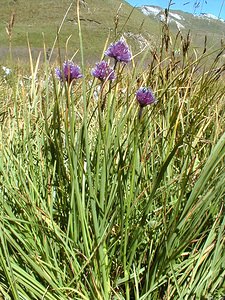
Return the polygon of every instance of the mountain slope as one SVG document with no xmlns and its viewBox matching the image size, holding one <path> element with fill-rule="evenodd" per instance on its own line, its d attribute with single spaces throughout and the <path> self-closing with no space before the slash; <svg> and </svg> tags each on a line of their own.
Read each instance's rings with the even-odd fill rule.
<svg viewBox="0 0 225 300">
<path fill-rule="evenodd" d="M 15 12 L 15 21 L 12 33 L 12 45 L 14 49 L 25 49 L 27 44 L 27 33 L 29 38 L 30 43 L 33 48 L 43 48 L 43 32 L 46 48 L 51 48 L 55 39 L 57 30 L 59 27 L 71 2 L 70 0 L 28 0 L 20 0 L 14 1 L 0 0 L 1 4 L 3 8 L 0 13 L 1 18 L 0 29 L 1 48 L 8 46 L 8 39 L 5 28 L 12 12 Z M 152 20 L 142 14 L 141 11 L 132 8 L 129 4 L 124 1 L 116 0 L 82 0 L 80 3 L 80 15 L 85 53 L 90 58 L 96 59 L 100 57 L 108 35 L 112 41 L 117 33 L 127 33 L 131 32 L 135 35 L 148 30 L 156 25 L 154 20 Z M 74 1 L 68 14 L 66 17 L 59 35 L 59 39 L 60 47 L 65 48 L 66 41 L 70 36 L 68 47 L 70 54 L 74 53 L 79 47 L 79 41 L 77 19 L 77 14 L 76 1 Z M 115 23 L 117 13 L 118 14 L 117 25 Z"/>
<path fill-rule="evenodd" d="M 195 47 L 202 47 L 206 35 L 207 35 L 209 46 L 215 47 L 215 48 L 220 46 L 220 41 L 225 38 L 225 21 L 216 17 L 216 16 L 208 14 L 194 15 L 193 14 L 177 10 L 170 10 L 168 16 L 168 22 L 173 32 L 179 31 L 183 34 L 187 34 L 190 30 Z M 139 9 L 144 15 L 149 16 L 150 19 L 154 20 L 159 23 L 162 21 L 165 21 L 165 14 L 163 9 L 158 6 L 153 6 L 145 5 L 139 8 Z"/>
<path fill-rule="evenodd" d="M 79 38 L 77 20 L 77 9 L 75 0 L 71 5 L 71 0 L 6 0 L 0 0 L 1 9 L 0 14 L 0 61 L 6 60 L 9 43 L 9 41 L 5 28 L 10 19 L 11 14 L 15 12 L 15 21 L 12 30 L 12 46 L 14 58 L 25 58 L 28 56 L 27 47 L 27 37 L 32 48 L 33 54 L 43 48 L 44 41 L 47 51 L 51 51 L 56 35 L 58 29 L 64 17 L 65 19 L 59 34 L 57 44 L 62 49 L 67 48 L 69 58 L 79 49 Z M 134 53 L 136 53 L 145 47 L 146 43 L 157 44 L 161 37 L 161 21 L 163 21 L 164 13 L 160 7 L 153 7 L 147 6 L 140 8 L 132 8 L 126 1 L 114 0 L 80 0 L 80 17 L 82 28 L 83 41 L 86 60 L 91 62 L 99 59 L 103 50 L 108 37 L 111 42 L 122 34 L 126 37 Z M 225 30 L 225 23 L 207 17 L 197 18 L 190 14 L 179 11 L 170 11 L 170 21 L 171 34 L 175 36 L 179 29 L 184 36 L 191 29 L 193 39 L 193 43 L 197 48 L 203 46 L 206 33 L 209 38 L 209 46 L 219 47 L 221 38 L 223 38 Z M 147 13 L 147 10 L 155 10 L 155 13 Z M 67 15 L 65 15 L 70 5 L 71 7 Z M 65 51 L 62 51 L 62 56 L 66 55 Z M 55 58 L 57 53 L 55 49 Z M 80 57 L 78 53 L 77 59 Z"/>
</svg>

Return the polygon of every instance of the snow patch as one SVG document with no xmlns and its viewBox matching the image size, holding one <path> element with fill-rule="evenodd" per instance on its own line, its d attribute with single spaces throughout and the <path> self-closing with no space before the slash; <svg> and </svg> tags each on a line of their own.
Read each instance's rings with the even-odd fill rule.
<svg viewBox="0 0 225 300">
<path fill-rule="evenodd" d="M 162 8 L 155 6 L 147 6 L 145 5 L 141 7 L 141 9 L 142 13 L 148 16 L 151 15 L 157 16 L 160 20 L 164 22 L 165 20 L 165 16 L 164 11 Z M 180 30 L 186 27 L 177 21 L 184 21 L 185 19 L 185 18 L 177 13 L 175 13 L 169 12 L 169 14 L 167 20 L 170 23 L 175 23 L 179 31 Z"/>
<path fill-rule="evenodd" d="M 141 8 L 142 12 L 146 15 L 150 15 L 152 14 L 156 16 L 157 15 L 163 10 L 157 7 L 149 6 L 142 6 Z"/>
<path fill-rule="evenodd" d="M 201 13 L 200 15 L 196 15 L 194 16 L 200 18 L 204 19 L 213 20 L 224 22 L 225 22 L 225 20 L 221 18 L 219 18 L 216 16 L 212 14 L 208 13 Z"/>
<path fill-rule="evenodd" d="M 186 27 L 184 26 L 180 23 L 181 22 L 175 21 L 176 25 L 179 31 L 180 29 L 180 32 L 182 28 L 183 29 Z"/>
<path fill-rule="evenodd" d="M 212 14 L 208 13 L 202 13 L 201 16 L 212 19 L 217 20 L 218 20 L 218 17 Z"/>
<path fill-rule="evenodd" d="M 186 19 L 182 16 L 177 14 L 178 13 L 173 13 L 169 12 L 169 16 L 171 16 L 171 17 L 176 19 L 179 20 L 184 20 Z"/>
<path fill-rule="evenodd" d="M 175 23 L 179 31 L 180 30 L 185 28 L 185 26 L 181 24 L 181 23 L 176 20 L 175 20 L 169 16 L 167 19 L 168 22 L 171 23 Z M 165 15 L 161 14 L 160 16 L 159 14 L 159 19 L 163 22 L 165 22 Z"/>
</svg>

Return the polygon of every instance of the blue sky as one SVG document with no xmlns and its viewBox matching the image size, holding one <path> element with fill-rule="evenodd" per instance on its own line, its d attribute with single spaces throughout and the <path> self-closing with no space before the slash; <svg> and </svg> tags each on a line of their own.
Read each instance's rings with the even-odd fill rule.
<svg viewBox="0 0 225 300">
<path fill-rule="evenodd" d="M 183 10 L 184 11 L 197 14 L 204 13 L 210 13 L 225 20 L 225 0 L 173 0 L 172 3 L 174 3 L 171 7 L 171 9 Z M 169 0 L 125 0 L 129 3 L 134 6 L 149 5 L 156 5 L 160 6 L 164 8 L 168 7 Z M 199 3 L 199 7 L 195 8 L 195 3 Z"/>
</svg>

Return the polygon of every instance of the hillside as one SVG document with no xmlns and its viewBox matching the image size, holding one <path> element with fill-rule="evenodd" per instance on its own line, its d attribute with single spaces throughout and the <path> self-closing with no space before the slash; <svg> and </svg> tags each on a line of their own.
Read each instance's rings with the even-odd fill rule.
<svg viewBox="0 0 225 300">
<path fill-rule="evenodd" d="M 168 21 L 173 32 L 180 31 L 185 35 L 190 30 L 193 40 L 195 47 L 201 47 L 204 42 L 206 34 L 210 46 L 215 48 L 220 46 L 221 39 L 225 39 L 225 21 L 216 17 L 216 16 L 209 14 L 202 13 L 201 15 L 196 15 L 189 13 L 181 11 L 174 10 L 170 10 L 168 17 Z M 146 5 L 139 8 L 142 13 L 147 16 L 152 20 L 154 20 L 159 23 L 165 20 L 165 16 L 164 11 L 161 7 L 157 6 L 150 6 Z"/>
<path fill-rule="evenodd" d="M 50 53 L 55 39 L 57 31 L 68 9 L 71 4 L 71 8 L 66 16 L 61 31 L 60 29 L 58 44 L 61 49 L 67 49 L 69 57 L 75 53 L 79 48 L 79 42 L 76 7 L 76 1 L 66 0 L 42 0 L 38 1 L 34 0 L 0 0 L 1 9 L 0 16 L 0 38 L 1 42 L 0 49 L 0 61 L 4 61 L 8 57 L 9 37 L 6 32 L 6 28 L 12 14 L 15 13 L 15 21 L 12 30 L 12 46 L 14 59 L 20 58 L 21 59 L 27 58 L 27 38 L 34 54 L 38 53 L 45 43 L 46 51 Z M 116 0 L 82 0 L 80 3 L 80 15 L 84 45 L 85 55 L 87 61 L 93 61 L 100 57 L 108 36 L 111 41 L 123 34 L 131 45 L 134 53 L 136 53 L 145 47 L 146 44 L 155 45 L 160 39 L 162 12 L 159 14 L 145 14 L 143 8 L 132 8 L 126 1 Z M 203 47 L 205 36 L 207 33 L 210 47 L 219 47 L 221 38 L 223 38 L 225 30 L 225 23 L 216 20 L 204 18 L 197 18 L 190 14 L 182 12 L 170 12 L 179 16 L 181 20 L 171 17 L 175 21 L 170 23 L 171 32 L 174 37 L 179 29 L 184 36 L 191 29 L 193 44 L 196 48 Z M 56 48 L 54 58 L 58 52 Z M 66 55 L 63 50 L 62 55 Z"/>
<path fill-rule="evenodd" d="M 0 33 L 1 44 L 0 59 L 3 59 L 5 54 L 3 50 L 8 48 L 8 39 L 5 28 L 12 12 L 15 12 L 15 22 L 12 34 L 12 46 L 19 56 L 23 57 L 26 53 L 27 35 L 28 35 L 30 43 L 34 51 L 43 47 L 43 32 L 46 46 L 46 49 L 51 49 L 56 36 L 57 29 L 60 25 L 71 2 L 70 0 L 41 0 L 37 2 L 36 0 L 20 0 L 14 1 L 0 0 L 2 10 L 1 10 Z M 154 21 L 143 15 L 141 11 L 134 9 L 124 1 L 116 0 L 86 0 L 81 2 L 80 13 L 85 53 L 90 59 L 95 59 L 101 55 L 103 49 L 109 34 L 112 41 L 115 37 L 116 33 L 120 34 L 120 31 L 126 34 L 130 32 L 135 35 L 148 30 L 156 25 Z M 60 48 L 65 48 L 66 41 L 70 36 L 68 47 L 70 54 L 74 53 L 79 47 L 78 28 L 77 24 L 76 1 L 74 1 L 64 23 L 59 35 Z M 118 24 L 115 26 L 115 19 L 118 12 Z M 132 11 L 131 17 L 129 17 Z"/>
</svg>

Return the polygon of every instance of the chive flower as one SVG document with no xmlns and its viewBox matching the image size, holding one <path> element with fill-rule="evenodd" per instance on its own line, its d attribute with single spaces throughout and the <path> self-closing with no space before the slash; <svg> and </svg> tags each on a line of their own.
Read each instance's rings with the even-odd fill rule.
<svg viewBox="0 0 225 300">
<path fill-rule="evenodd" d="M 66 81 L 70 84 L 74 79 L 78 79 L 84 76 L 81 74 L 80 67 L 76 65 L 71 61 L 65 61 L 63 64 L 63 66 L 62 71 L 60 68 L 56 68 L 55 70 L 55 74 L 57 78 L 61 81 L 65 80 Z"/>
<path fill-rule="evenodd" d="M 156 100 L 151 89 L 150 88 L 142 87 L 141 88 L 140 87 L 136 93 L 136 98 L 140 106 L 140 107 L 144 107 L 148 105 L 156 103 Z"/>
<path fill-rule="evenodd" d="M 96 63 L 95 68 L 92 69 L 91 74 L 95 77 L 102 81 L 102 82 L 108 80 L 114 80 L 116 78 L 114 70 L 109 66 L 107 62 L 103 61 L 98 62 L 100 63 Z"/>
<path fill-rule="evenodd" d="M 120 39 L 120 40 L 115 43 L 112 43 L 105 52 L 105 55 L 113 58 L 118 62 L 129 63 L 127 62 L 131 61 L 131 52 L 128 46 L 123 38 Z"/>
</svg>

